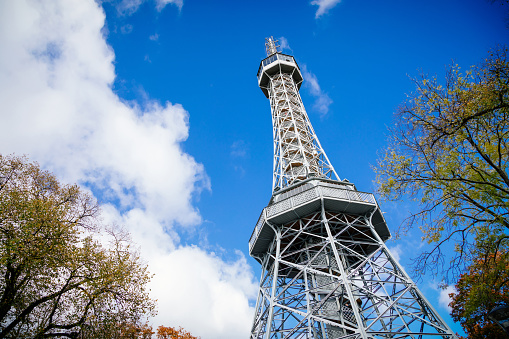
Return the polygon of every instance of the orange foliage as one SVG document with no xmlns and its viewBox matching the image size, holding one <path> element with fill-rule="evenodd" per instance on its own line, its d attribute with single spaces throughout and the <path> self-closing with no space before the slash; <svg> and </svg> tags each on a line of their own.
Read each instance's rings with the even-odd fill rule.
<svg viewBox="0 0 509 339">
<path fill-rule="evenodd" d="M 509 251 L 500 251 L 495 254 L 491 253 L 477 260 L 471 265 L 466 273 L 462 274 L 456 285 L 457 293 L 449 294 L 452 299 L 450 305 L 452 309 L 451 315 L 454 320 L 459 322 L 470 339 L 481 339 L 485 338 L 496 339 L 507 338 L 507 334 L 497 325 L 488 319 L 488 314 L 492 309 L 498 305 L 503 304 L 509 305 Z"/>
<path fill-rule="evenodd" d="M 119 334 L 119 339 L 151 339 L 153 334 L 152 327 L 147 324 L 141 325 L 136 325 L 125 323 L 118 326 Z"/>
<path fill-rule="evenodd" d="M 200 337 L 196 337 L 191 334 L 180 327 L 177 329 L 170 327 L 159 326 L 157 330 L 157 339 L 200 339 Z"/>
</svg>

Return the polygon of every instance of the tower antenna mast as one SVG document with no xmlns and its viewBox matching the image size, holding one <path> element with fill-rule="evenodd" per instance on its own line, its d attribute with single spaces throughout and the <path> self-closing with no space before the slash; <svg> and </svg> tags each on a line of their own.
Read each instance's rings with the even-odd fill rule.
<svg viewBox="0 0 509 339">
<path fill-rule="evenodd" d="M 265 39 L 265 47 L 267 56 L 270 56 L 279 52 L 280 52 L 280 45 L 276 44 L 278 43 L 278 40 L 275 40 L 272 36 Z"/>
</svg>

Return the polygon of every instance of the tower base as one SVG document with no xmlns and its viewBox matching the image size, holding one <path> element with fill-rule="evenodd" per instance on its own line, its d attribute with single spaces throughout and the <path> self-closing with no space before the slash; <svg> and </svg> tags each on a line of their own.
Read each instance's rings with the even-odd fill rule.
<svg viewBox="0 0 509 339">
<path fill-rule="evenodd" d="M 263 225 L 272 229 L 272 240 L 268 240 L 269 231 L 265 231 L 264 243 L 268 244 L 267 249 L 255 255 L 262 264 L 262 274 L 251 339 L 312 338 L 328 339 L 347 338 L 417 338 L 432 336 L 446 338 L 457 338 L 451 330 L 432 307 L 388 250 L 373 223 L 373 217 L 378 209 L 377 205 L 362 213 L 352 213 L 347 206 L 340 212 L 326 209 L 327 202 L 322 195 L 318 195 L 318 205 L 313 205 L 313 212 L 301 217 L 279 224 L 264 218 Z M 255 238 L 251 247 L 261 246 L 259 238 Z M 309 199 L 300 207 L 315 203 L 317 199 Z M 280 211 L 280 216 L 286 212 Z"/>
</svg>

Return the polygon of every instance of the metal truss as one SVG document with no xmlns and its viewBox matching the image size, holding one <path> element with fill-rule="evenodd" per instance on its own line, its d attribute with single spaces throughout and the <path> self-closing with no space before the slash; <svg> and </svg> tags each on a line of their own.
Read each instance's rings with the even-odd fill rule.
<svg viewBox="0 0 509 339">
<path fill-rule="evenodd" d="M 388 250 L 371 223 L 372 213 L 361 215 L 327 212 L 323 206 L 321 211 L 279 226 L 274 225 L 275 237 L 262 262 L 263 268 L 251 339 L 315 338 L 320 339 L 353 338 L 421 338 L 431 336 L 446 338 L 457 338 L 420 292 Z"/>
<path fill-rule="evenodd" d="M 277 41 L 271 37 L 266 39 L 265 45 L 267 58 L 262 61 L 258 74 L 259 85 L 270 100 L 272 117 L 274 148 L 273 192 L 283 189 L 297 182 L 310 177 L 316 177 L 340 180 L 320 144 L 307 115 L 298 90 L 303 79 L 299 68 L 293 57 L 280 53 L 278 49 Z"/>
<path fill-rule="evenodd" d="M 273 190 L 285 188 L 299 180 L 303 180 L 311 176 L 338 179 L 337 175 L 320 144 L 307 115 L 296 85 L 291 74 L 283 73 L 278 73 L 270 77 L 269 96 L 271 107 L 273 128 L 274 148 Z"/>
<path fill-rule="evenodd" d="M 275 54 L 279 52 L 281 47 L 280 46 L 278 43 L 278 40 L 275 40 L 271 35 L 271 37 L 264 39 L 266 40 L 265 44 L 266 54 L 268 56 Z"/>
<path fill-rule="evenodd" d="M 249 253 L 262 264 L 262 273 L 251 335 L 251 339 L 262 339 L 415 338 L 432 337 L 457 338 L 417 288 L 388 250 L 384 243 L 391 235 L 373 194 L 357 191 L 354 185 L 346 181 L 340 181 L 321 146 L 310 122 L 298 91 L 303 78 L 293 57 L 279 52 L 275 41 L 272 37 L 266 40 L 267 57 L 260 64 L 257 77 L 260 88 L 270 101 L 272 117 L 274 144 L 273 193 L 269 205 L 263 210 L 250 238 Z"/>
</svg>

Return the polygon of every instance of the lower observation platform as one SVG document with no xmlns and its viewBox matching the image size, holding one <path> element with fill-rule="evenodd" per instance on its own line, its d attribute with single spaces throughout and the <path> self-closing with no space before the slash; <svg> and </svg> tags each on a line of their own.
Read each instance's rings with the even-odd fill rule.
<svg viewBox="0 0 509 339">
<path fill-rule="evenodd" d="M 259 261 L 267 251 L 275 235 L 273 227 L 284 224 L 321 210 L 322 205 L 327 212 L 338 212 L 356 215 L 372 214 L 371 222 L 377 233 L 384 242 L 391 237 L 390 233 L 382 213 L 372 193 L 355 191 L 353 184 L 320 178 L 309 178 L 274 194 L 268 206 L 263 209 L 249 241 L 249 247 L 250 255 Z"/>
</svg>

